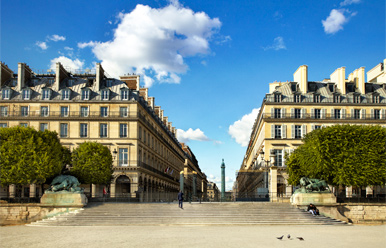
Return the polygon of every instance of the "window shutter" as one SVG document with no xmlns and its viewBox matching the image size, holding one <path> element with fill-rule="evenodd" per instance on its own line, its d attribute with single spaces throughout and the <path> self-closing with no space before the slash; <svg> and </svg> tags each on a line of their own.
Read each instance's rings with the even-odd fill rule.
<svg viewBox="0 0 386 248">
<path fill-rule="evenodd" d="M 341 112 L 342 112 L 341 115 L 341 119 L 346 119 L 346 109 L 342 109 Z"/>
<path fill-rule="evenodd" d="M 301 118 L 305 118 L 306 116 L 306 110 L 307 109 L 303 108 L 301 110 Z"/>
<path fill-rule="evenodd" d="M 374 119 L 374 109 L 371 109 L 370 116 L 371 119 Z"/>
<path fill-rule="evenodd" d="M 295 125 L 291 125 L 291 138 L 294 139 L 295 137 Z"/>
<path fill-rule="evenodd" d="M 287 109 L 283 108 L 281 110 L 281 118 L 286 118 L 286 110 Z"/>
<path fill-rule="evenodd" d="M 334 116 L 335 112 L 334 114 L 334 108 L 332 108 L 331 111 L 331 118 L 335 118 L 335 114 Z"/>
<path fill-rule="evenodd" d="M 361 112 L 361 119 L 366 119 L 366 109 L 362 109 Z"/>
<path fill-rule="evenodd" d="M 286 125 L 283 124 L 282 127 L 282 138 L 286 138 Z"/>
<path fill-rule="evenodd" d="M 326 118 L 326 109 L 321 109 L 321 118 L 324 119 Z"/>
<path fill-rule="evenodd" d="M 315 130 L 315 125 L 312 124 L 311 127 L 311 131 Z"/>
<path fill-rule="evenodd" d="M 291 118 L 294 118 L 294 108 L 291 108 Z"/>
<path fill-rule="evenodd" d="M 271 118 L 274 118 L 274 108 L 271 108 Z"/>
<path fill-rule="evenodd" d="M 315 109 L 313 108 L 311 108 L 311 114 L 310 112 L 311 119 L 314 119 L 315 117 L 314 112 L 315 114 Z"/>
<path fill-rule="evenodd" d="M 380 113 L 380 117 L 381 119 L 385 119 L 385 112 L 386 110 L 385 109 L 381 109 Z"/>
<path fill-rule="evenodd" d="M 273 123 L 271 126 L 271 138 L 275 138 L 275 126 Z"/>
<path fill-rule="evenodd" d="M 306 124 L 302 125 L 302 133 L 301 135 L 303 138 L 306 134 L 307 129 L 306 131 L 306 125 L 304 125 Z"/>
<path fill-rule="evenodd" d="M 325 128 L 327 126 L 323 124 L 322 127 L 323 128 Z"/>
</svg>

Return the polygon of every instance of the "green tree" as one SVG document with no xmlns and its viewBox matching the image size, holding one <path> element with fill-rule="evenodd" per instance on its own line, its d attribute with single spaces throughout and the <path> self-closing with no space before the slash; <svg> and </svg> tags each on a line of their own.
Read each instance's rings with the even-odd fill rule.
<svg viewBox="0 0 386 248">
<path fill-rule="evenodd" d="M 33 184 L 31 183 L 41 184 L 45 183 L 47 179 L 59 174 L 62 170 L 64 165 L 63 156 L 64 149 L 60 143 L 57 133 L 46 130 L 47 131 L 41 132 L 29 127 L 18 127 L 6 128 L 0 128 L 0 179 L 2 185 L 17 184 Z"/>
<path fill-rule="evenodd" d="M 78 148 L 73 151 L 72 156 L 72 165 L 71 174 L 75 176 L 79 179 L 81 183 L 90 184 L 106 184 L 110 182 L 112 178 L 112 157 L 109 149 L 101 144 L 94 142 L 83 142 Z"/>
<path fill-rule="evenodd" d="M 327 184 L 336 185 L 358 186 L 377 185 L 384 185 L 386 181 L 386 128 L 379 126 L 351 125 L 337 125 L 316 130 L 307 134 L 303 140 L 303 144 L 290 155 L 286 154 L 286 163 L 288 167 L 289 179 L 289 183 L 293 185 L 298 185 L 300 178 L 304 176 L 326 180 Z"/>
</svg>

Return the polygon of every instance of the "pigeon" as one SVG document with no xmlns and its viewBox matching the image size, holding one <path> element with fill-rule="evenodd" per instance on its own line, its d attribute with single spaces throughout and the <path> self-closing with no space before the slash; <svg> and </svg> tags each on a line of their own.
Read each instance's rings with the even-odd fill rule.
<svg viewBox="0 0 386 248">
<path fill-rule="evenodd" d="M 289 233 L 287 237 L 289 240 L 291 237 Z"/>
<path fill-rule="evenodd" d="M 277 237 L 277 239 L 282 240 L 282 239 L 284 236 L 284 235 L 280 237 Z"/>
<path fill-rule="evenodd" d="M 297 237 L 297 239 L 301 240 L 299 241 L 303 241 L 305 240 L 301 237 Z"/>
</svg>

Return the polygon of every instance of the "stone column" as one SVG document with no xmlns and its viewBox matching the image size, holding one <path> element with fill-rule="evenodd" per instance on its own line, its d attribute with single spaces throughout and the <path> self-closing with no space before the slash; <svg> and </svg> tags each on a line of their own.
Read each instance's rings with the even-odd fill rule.
<svg viewBox="0 0 386 248">
<path fill-rule="evenodd" d="M 32 198 L 36 197 L 36 184 L 30 184 L 30 192 L 29 197 Z"/>
<path fill-rule="evenodd" d="M 352 196 L 352 186 L 348 186 L 347 188 L 346 186 L 346 196 L 347 198 L 351 198 Z"/>
<path fill-rule="evenodd" d="M 130 185 L 131 190 L 130 188 L 131 196 L 132 198 L 136 198 L 137 197 L 137 193 L 139 189 L 138 184 L 138 176 L 137 178 L 136 176 L 132 178 L 132 182 Z"/>
<path fill-rule="evenodd" d="M 97 185 L 96 184 L 92 184 L 92 190 L 91 188 L 92 192 L 91 197 L 94 198 L 97 196 Z"/>
<path fill-rule="evenodd" d="M 11 198 L 15 198 L 16 188 L 15 184 L 11 184 L 10 186 L 9 184 L 9 197 Z"/>
<path fill-rule="evenodd" d="M 116 196 L 116 184 L 114 183 L 113 182 L 110 186 L 110 196 L 111 198 L 115 198 Z"/>
<path fill-rule="evenodd" d="M 270 166 L 270 194 L 271 202 L 277 202 L 277 168 L 276 166 L 272 166 L 271 168 Z"/>
<path fill-rule="evenodd" d="M 286 190 L 285 195 L 286 197 L 290 197 L 292 194 L 292 186 L 287 184 L 286 185 Z"/>
</svg>

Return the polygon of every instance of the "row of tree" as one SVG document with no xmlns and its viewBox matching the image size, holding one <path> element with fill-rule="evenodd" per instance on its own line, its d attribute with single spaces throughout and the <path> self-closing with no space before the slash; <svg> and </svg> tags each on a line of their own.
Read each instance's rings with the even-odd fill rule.
<svg viewBox="0 0 386 248">
<path fill-rule="evenodd" d="M 303 144 L 290 154 L 286 154 L 286 164 L 288 169 L 289 177 L 288 182 L 292 185 L 298 185 L 301 177 L 317 178 L 325 180 L 330 185 L 360 186 L 379 185 L 385 185 L 386 181 L 386 128 L 379 126 L 351 125 L 336 125 L 312 131 L 306 135 L 303 140 Z"/>
<path fill-rule="evenodd" d="M 86 142 L 82 144 L 72 152 L 67 148 L 61 145 L 57 133 L 46 130 L 41 132 L 29 127 L 16 127 L 9 128 L 0 128 L 0 181 L 2 185 L 6 185 L 15 184 L 19 185 L 34 184 L 42 184 L 49 183 L 56 176 L 63 173 L 70 174 L 78 178 L 81 183 L 86 184 L 108 184 L 112 177 L 112 157 L 108 148 L 98 143 L 92 142 Z M 71 168 L 69 171 L 65 168 Z"/>
</svg>

